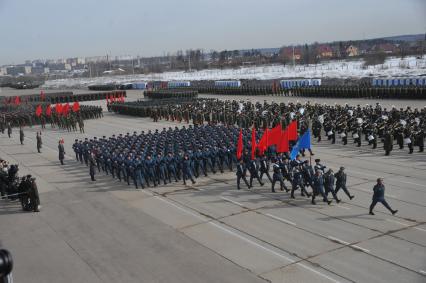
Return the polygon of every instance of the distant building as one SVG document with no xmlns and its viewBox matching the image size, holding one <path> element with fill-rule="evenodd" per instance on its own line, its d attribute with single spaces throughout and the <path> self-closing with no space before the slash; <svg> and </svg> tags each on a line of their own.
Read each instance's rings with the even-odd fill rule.
<svg viewBox="0 0 426 283">
<path fill-rule="evenodd" d="M 24 66 L 24 70 L 25 72 L 23 73 L 27 74 L 31 74 L 32 70 L 32 66 Z"/>
<path fill-rule="evenodd" d="M 65 63 L 50 63 L 52 64 L 48 64 L 49 69 L 52 71 L 61 71 L 65 70 Z"/>
<path fill-rule="evenodd" d="M 358 48 L 357 47 L 353 45 L 349 45 L 346 49 L 346 52 L 347 56 L 351 57 L 356 56 L 360 55 L 359 54 Z"/>
<path fill-rule="evenodd" d="M 86 63 L 92 63 L 107 62 L 108 60 L 107 61 L 107 56 L 93 56 L 91 57 L 86 57 L 85 60 Z"/>
<path fill-rule="evenodd" d="M 319 45 L 317 49 L 317 56 L 320 58 L 329 58 L 333 57 L 333 52 L 332 48 L 328 45 Z"/>
<path fill-rule="evenodd" d="M 16 76 L 26 74 L 25 66 L 23 65 L 19 65 L 21 66 L 14 66 L 6 67 L 6 71 L 7 75 Z"/>
<path fill-rule="evenodd" d="M 301 47 L 285 47 L 283 48 L 282 48 L 280 56 L 289 60 L 293 60 L 293 59 L 297 61 L 301 59 L 302 57 L 302 51 Z M 294 55 L 294 59 L 293 57 Z"/>
</svg>

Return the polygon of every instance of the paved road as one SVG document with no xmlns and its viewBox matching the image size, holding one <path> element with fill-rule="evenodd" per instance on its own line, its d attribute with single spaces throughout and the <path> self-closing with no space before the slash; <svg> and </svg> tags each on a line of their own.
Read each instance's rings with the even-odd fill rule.
<svg viewBox="0 0 426 283">
<path fill-rule="evenodd" d="M 353 146 L 329 145 L 326 141 L 314 146 L 315 152 L 329 167 L 336 169 L 342 165 L 346 167 L 349 177 L 349 189 L 356 197 L 351 202 L 340 192 L 343 203 L 327 206 L 320 202 L 316 207 L 309 200 L 298 196 L 292 201 L 287 193 L 271 194 L 269 183 L 265 187 L 256 186 L 251 190 L 235 190 L 235 173 L 218 174 L 200 178 L 195 186 L 184 186 L 180 183 L 138 191 L 104 175 L 97 175 L 97 182 L 90 182 L 88 168 L 74 161 L 71 146 L 73 139 L 168 127 L 175 124 L 166 122 L 154 123 L 147 119 L 128 117 L 107 113 L 103 119 L 87 121 L 85 134 L 71 133 L 48 129 L 43 132 L 44 149 L 40 155 L 35 150 L 35 132 L 38 128 L 26 129 L 25 145 L 21 146 L 16 131 L 12 139 L 0 134 L 0 157 L 20 164 L 22 174 L 28 172 L 37 177 L 43 208 L 39 214 L 22 213 L 16 203 L 0 201 L 0 238 L 4 246 L 13 252 L 16 263 L 14 276 L 17 282 L 158 282 L 426 282 L 426 154 L 409 156 L 406 151 L 395 151 L 391 157 L 384 157 L 382 151 L 373 151 L 365 145 L 360 149 Z M 378 204 L 375 217 L 368 215 L 372 187 L 379 176 L 384 177 L 387 188 L 388 202 L 399 212 L 395 217 Z M 65 167 L 58 164 L 56 148 L 58 137 L 64 137 L 68 154 Z"/>
</svg>

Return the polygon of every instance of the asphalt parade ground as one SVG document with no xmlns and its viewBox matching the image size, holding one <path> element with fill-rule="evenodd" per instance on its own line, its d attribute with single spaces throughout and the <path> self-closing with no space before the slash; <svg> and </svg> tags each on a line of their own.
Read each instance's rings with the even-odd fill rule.
<svg viewBox="0 0 426 283">
<path fill-rule="evenodd" d="M 12 138 L 0 134 L 0 158 L 19 164 L 21 175 L 30 174 L 36 177 L 42 206 L 40 213 L 23 213 L 17 202 L 0 200 L 0 238 L 3 247 L 12 251 L 15 263 L 13 274 L 15 282 L 353 282 L 426 282 L 426 154 L 420 153 L 408 154 L 408 149 L 395 149 L 390 156 L 384 156 L 381 142 L 375 151 L 364 142 L 361 148 L 355 147 L 350 140 L 346 147 L 338 143 L 332 146 L 325 138 L 321 143 L 313 143 L 314 158 L 321 158 L 322 163 L 336 172 L 340 166 L 344 166 L 348 175 L 348 189 L 356 197 L 351 201 L 340 191 L 341 204 L 333 203 L 329 206 L 319 200 L 313 205 L 297 191 L 295 201 L 285 192 L 271 193 L 269 180 L 263 188 L 257 184 L 251 189 L 236 190 L 236 172 L 220 173 L 198 178 L 196 185 L 184 186 L 181 182 L 138 190 L 102 173 L 96 175 L 97 182 L 91 182 L 88 167 L 75 161 L 71 147 L 75 138 L 81 139 L 129 133 L 186 125 L 162 121 L 155 123 L 150 119 L 122 116 L 105 112 L 104 118 L 85 121 L 85 134 L 48 128 L 42 133 L 43 143 L 42 154 L 37 154 L 35 137 L 39 127 L 25 128 L 25 143 L 20 146 L 18 129 L 14 129 Z M 394 217 L 380 204 L 376 205 L 375 216 L 367 214 L 377 177 L 384 177 L 387 201 L 398 212 Z M 59 166 L 57 145 L 59 138 L 64 138 L 66 151 L 65 166 Z M 424 107 L 418 101 L 381 101 L 382 105 Z M 375 100 L 347 100 L 351 104 L 374 104 Z M 266 97 L 275 101 L 305 100 L 301 98 L 288 98 Z M 129 92 L 130 99 L 136 99 L 140 92 Z M 263 101 L 264 97 L 243 97 Z M 327 104 L 336 101 L 326 99 Z"/>
</svg>

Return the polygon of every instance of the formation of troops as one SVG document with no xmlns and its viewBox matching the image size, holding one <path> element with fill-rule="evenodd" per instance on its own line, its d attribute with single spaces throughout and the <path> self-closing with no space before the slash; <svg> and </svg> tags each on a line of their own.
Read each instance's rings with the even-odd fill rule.
<svg viewBox="0 0 426 283">
<path fill-rule="evenodd" d="M 144 91 L 144 97 L 151 99 L 159 99 L 180 98 L 196 98 L 198 95 L 198 91 L 188 90 L 184 90 L 174 89 L 176 90 L 170 89 L 172 90 L 164 89 L 160 89 L 158 90 L 148 90 Z"/>
<path fill-rule="evenodd" d="M 201 94 L 239 95 L 250 96 L 274 95 L 279 96 L 314 97 L 350 98 L 381 99 L 424 99 L 426 96 L 426 86 L 373 86 L 365 84 L 357 85 L 330 85 L 308 86 L 289 88 L 282 88 L 277 82 L 268 84 L 262 83 L 248 85 L 243 82 L 242 87 L 218 87 L 208 83 L 186 88 L 184 89 L 195 91 Z"/>
<path fill-rule="evenodd" d="M 244 128 L 272 128 L 281 123 L 284 129 L 292 120 L 298 120 L 299 134 L 302 135 L 308 128 L 312 130 L 313 135 L 320 143 L 324 138 L 334 144 L 337 140 L 344 145 L 353 143 L 360 147 L 364 144 L 368 144 L 375 150 L 381 142 L 385 152 L 388 156 L 396 145 L 399 149 L 407 148 L 410 154 L 414 152 L 414 147 L 418 147 L 418 152 L 424 152 L 424 143 L 426 127 L 426 107 L 416 108 L 407 107 L 398 109 L 394 106 L 389 109 L 383 107 L 378 103 L 374 105 L 332 105 L 304 103 L 292 103 L 258 102 L 227 100 L 203 99 L 195 99 L 177 103 L 157 103 L 153 101 L 130 105 L 126 104 L 120 106 L 119 113 L 146 117 L 150 117 L 155 121 L 163 120 L 192 123 L 197 126 L 205 123 L 214 125 L 219 124 Z"/>
<path fill-rule="evenodd" d="M 329 193 L 338 203 L 337 193 L 341 188 L 351 200 L 353 197 L 346 188 L 346 174 L 343 167 L 336 173 L 322 165 L 318 158 L 315 165 L 310 164 L 307 160 L 302 161 L 300 156 L 291 162 L 287 153 L 277 153 L 274 146 L 270 147 L 264 156 L 255 152 L 256 157 L 252 159 L 250 138 L 251 134 L 249 128 L 244 131 L 245 147 L 243 157 L 237 160 L 236 155 L 236 144 L 239 132 L 238 127 L 218 125 L 189 125 L 189 127 L 163 129 L 162 131 L 136 133 L 116 136 L 79 140 L 75 140 L 73 147 L 76 159 L 87 166 L 92 180 L 95 181 L 95 174 L 102 172 L 128 184 L 132 183 L 137 188 L 142 188 L 181 181 L 185 184 L 190 181 L 194 184 L 196 178 L 226 171 L 236 171 L 238 190 L 242 179 L 250 190 L 253 186 L 253 180 L 264 186 L 264 176 L 271 182 L 271 192 L 276 192 L 275 186 L 278 181 L 280 190 L 290 192 L 291 198 L 295 198 L 295 191 L 300 189 L 302 196 L 311 198 L 311 203 L 315 204 L 315 197 L 321 195 L 324 202 L 331 203 L 328 197 Z M 312 188 L 311 193 L 306 192 L 308 187 Z M 285 183 L 288 182 L 289 189 Z"/>
<path fill-rule="evenodd" d="M 114 98 L 126 97 L 127 95 L 126 91 L 113 90 L 115 91 L 94 92 L 84 93 L 74 93 L 70 91 L 56 92 L 50 92 L 44 93 L 42 90 L 40 94 L 19 95 L 19 97 L 15 96 L 0 96 L 0 104 L 7 105 L 11 105 L 16 103 L 18 98 L 19 103 L 48 103 L 52 104 L 63 103 L 70 103 L 75 102 L 102 100 Z"/>
<path fill-rule="evenodd" d="M 20 128 L 26 126 L 32 127 L 34 125 L 41 125 L 44 129 L 47 123 L 51 124 L 52 128 L 58 127 L 58 128 L 70 131 L 77 131 L 77 125 L 82 133 L 84 130 L 84 120 L 91 119 L 95 119 L 103 117 L 102 111 L 102 107 L 82 105 L 77 113 L 71 112 L 67 115 L 59 115 L 53 110 L 50 115 L 43 114 L 39 116 L 35 115 L 34 107 L 30 106 L 25 106 L 10 110 L 1 111 L 0 118 L 0 132 L 3 133 L 7 130 L 9 137 L 11 136 L 13 127 Z"/>
<path fill-rule="evenodd" d="M 68 116 L 61 115 L 57 115 L 54 111 L 47 121 L 50 122 L 52 128 L 58 127 L 60 129 L 66 130 L 70 132 L 73 131 L 77 131 L 77 125 L 78 129 L 81 133 L 84 133 L 84 120 L 91 119 L 98 119 L 103 117 L 102 108 L 103 107 L 82 105 L 78 113 L 71 112 Z M 44 128 L 43 123 L 41 123 L 43 128 Z M 40 120 L 44 118 L 42 116 Z"/>
</svg>

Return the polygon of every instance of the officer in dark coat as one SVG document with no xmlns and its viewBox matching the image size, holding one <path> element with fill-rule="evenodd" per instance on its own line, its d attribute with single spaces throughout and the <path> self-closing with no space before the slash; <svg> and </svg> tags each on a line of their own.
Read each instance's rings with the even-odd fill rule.
<svg viewBox="0 0 426 283">
<path fill-rule="evenodd" d="M 259 172 L 259 167 L 256 161 L 257 160 L 253 160 L 249 163 L 250 181 L 250 187 L 252 187 L 252 183 L 254 178 L 256 178 L 258 182 L 259 182 L 262 187 L 264 184 L 260 179 L 258 172 Z"/>
<path fill-rule="evenodd" d="M 7 129 L 8 137 L 11 138 L 12 132 L 12 127 L 10 122 L 8 122 L 7 125 Z"/>
<path fill-rule="evenodd" d="M 390 131 L 388 130 L 386 130 L 384 135 L 383 140 L 384 145 L 383 146 L 385 151 L 385 155 L 388 156 L 393 149 L 393 137 Z"/>
<path fill-rule="evenodd" d="M 21 145 L 23 145 L 24 139 L 24 135 L 25 137 L 24 132 L 22 126 L 20 126 L 19 134 L 20 136 L 20 141 Z"/>
<path fill-rule="evenodd" d="M 247 170 L 244 163 L 243 159 L 240 159 L 238 164 L 237 167 L 236 173 L 237 179 L 237 189 L 240 190 L 240 182 L 242 178 L 244 182 L 247 186 L 249 188 L 251 187 L 248 182 L 246 178 L 246 172 Z"/>
<path fill-rule="evenodd" d="M 285 189 L 287 193 L 289 191 L 287 187 L 285 186 L 284 182 L 283 177 L 280 166 L 278 163 L 274 163 L 273 166 L 273 175 L 271 191 L 275 193 L 275 186 L 276 182 L 279 182 L 281 191 L 282 191 Z"/>
<path fill-rule="evenodd" d="M 324 175 L 324 182 L 325 190 L 325 194 L 328 198 L 328 194 L 331 193 L 333 197 L 336 201 L 338 203 L 341 201 L 338 199 L 334 189 L 335 179 L 335 177 L 332 169 L 329 169 Z"/>
<path fill-rule="evenodd" d="M 303 177 L 303 173 L 299 166 L 297 166 L 293 168 L 292 188 L 291 193 L 291 198 L 295 199 L 294 192 L 294 191 L 298 189 L 299 186 L 301 190 L 301 196 L 305 196 L 310 197 L 311 195 L 306 190 L 304 183 Z"/>
<path fill-rule="evenodd" d="M 37 132 L 36 136 L 36 140 L 37 148 L 38 153 L 41 153 L 40 149 L 42 148 L 42 143 L 41 132 Z"/>
<path fill-rule="evenodd" d="M 95 157 L 94 153 L 91 153 L 89 157 L 89 170 L 90 176 L 92 181 L 96 181 L 95 178 L 96 164 Z"/>
<path fill-rule="evenodd" d="M 269 164 L 267 159 L 266 156 L 262 156 L 260 159 L 260 179 L 261 181 L 264 174 L 268 177 L 268 178 L 271 183 L 273 182 L 273 181 L 269 173 Z"/>
<path fill-rule="evenodd" d="M 369 213 L 370 215 L 374 215 L 373 209 L 377 203 L 378 202 L 382 203 L 393 215 L 397 213 L 399 211 L 397 210 L 392 210 L 392 209 L 386 201 L 385 198 L 385 187 L 383 183 L 383 179 L 382 178 L 378 178 L 377 180 L 377 184 L 373 187 L 373 192 L 374 192 L 371 205 L 370 206 Z"/>
<path fill-rule="evenodd" d="M 78 150 L 79 146 L 78 139 L 75 139 L 75 141 L 73 145 L 72 146 L 73 149 L 75 153 L 76 159 L 78 162 L 79 160 L 79 156 L 78 152 L 79 148 Z"/>
<path fill-rule="evenodd" d="M 326 201 L 329 206 L 331 202 L 325 194 L 324 189 L 324 178 L 320 170 L 317 170 L 315 173 L 313 180 L 313 188 L 312 199 L 311 203 L 314 205 L 316 204 L 315 199 L 316 195 L 322 194 L 321 195 L 325 203 Z"/>
<path fill-rule="evenodd" d="M 336 187 L 335 192 L 336 196 L 338 192 L 341 188 L 351 200 L 355 197 L 354 196 L 350 194 L 346 186 L 347 179 L 347 175 L 344 171 L 345 169 L 344 167 L 340 167 L 339 171 L 336 173 L 334 175 L 336 179 Z"/>
<path fill-rule="evenodd" d="M 64 162 L 63 162 L 65 155 L 65 151 L 63 143 L 63 140 L 60 140 L 58 144 L 59 158 L 61 165 L 64 165 Z"/>
<path fill-rule="evenodd" d="M 39 212 L 40 201 L 39 196 L 38 190 L 37 186 L 35 182 L 35 178 L 31 178 L 31 175 L 29 179 L 28 177 L 27 180 L 29 183 L 28 198 L 29 196 L 31 207 L 34 212 Z"/>
</svg>

